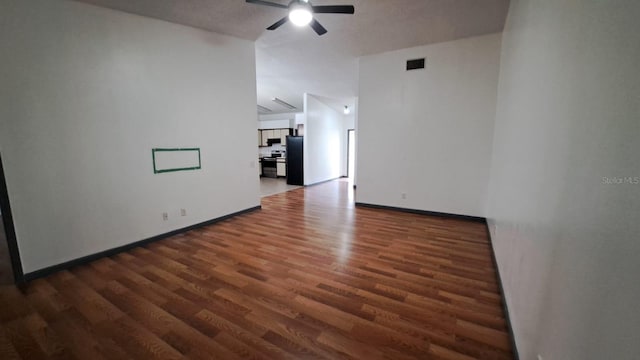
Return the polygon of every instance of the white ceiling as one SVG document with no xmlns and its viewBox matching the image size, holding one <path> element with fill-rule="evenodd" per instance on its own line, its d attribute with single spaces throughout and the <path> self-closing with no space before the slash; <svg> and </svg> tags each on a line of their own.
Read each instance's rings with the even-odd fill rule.
<svg viewBox="0 0 640 360">
<path fill-rule="evenodd" d="M 355 15 L 319 14 L 315 17 L 329 32 L 319 37 L 309 27 L 297 28 L 289 23 L 272 32 L 264 29 L 286 15 L 286 10 L 246 3 L 242 0 L 76 0 L 83 2 L 168 21 L 255 41 L 256 45 L 256 66 L 258 103 L 276 112 L 287 112 L 284 108 L 270 100 L 275 96 L 302 110 L 302 94 L 306 92 L 336 99 L 336 104 L 343 103 L 353 106 L 358 93 L 358 56 L 503 31 L 509 0 L 314 0 L 313 5 L 355 5 Z M 271 0 L 286 5 L 289 0 Z"/>
</svg>

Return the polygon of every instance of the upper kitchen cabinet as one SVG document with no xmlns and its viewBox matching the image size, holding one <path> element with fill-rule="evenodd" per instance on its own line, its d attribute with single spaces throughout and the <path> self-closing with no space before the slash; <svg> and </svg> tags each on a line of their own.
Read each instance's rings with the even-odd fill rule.
<svg viewBox="0 0 640 360">
<path fill-rule="evenodd" d="M 280 137 L 281 139 L 281 144 L 284 146 L 286 146 L 286 136 L 290 135 L 290 129 L 281 129 Z"/>
<path fill-rule="evenodd" d="M 261 142 L 262 146 L 268 146 L 268 140 L 272 134 L 272 130 L 261 130 L 262 135 L 261 137 L 262 141 Z"/>
<path fill-rule="evenodd" d="M 259 133 L 258 138 L 258 142 L 259 146 L 265 147 L 269 146 L 269 139 L 279 139 L 282 146 L 286 146 L 286 136 L 293 134 L 293 129 L 287 128 L 283 128 L 281 129 L 264 129 L 258 130 Z"/>
</svg>

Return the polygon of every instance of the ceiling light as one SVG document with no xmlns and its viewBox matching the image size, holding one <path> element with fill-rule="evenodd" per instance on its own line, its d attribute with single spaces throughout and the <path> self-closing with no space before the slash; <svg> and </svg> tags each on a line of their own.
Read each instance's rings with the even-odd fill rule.
<svg viewBox="0 0 640 360">
<path fill-rule="evenodd" d="M 344 114 L 347 115 L 351 113 L 349 112 L 351 112 L 349 107 L 345 105 L 344 108 Z"/>
<path fill-rule="evenodd" d="M 291 110 L 296 109 L 296 107 L 277 98 L 273 98 L 272 101 L 278 104 Z"/>
<path fill-rule="evenodd" d="M 302 2 L 298 2 L 300 3 L 290 5 L 289 20 L 295 25 L 300 27 L 308 25 L 312 20 L 313 16 L 312 15 L 311 7 L 308 3 Z"/>
<path fill-rule="evenodd" d="M 258 112 L 272 112 L 272 110 L 263 106 L 259 105 L 257 105 Z"/>
</svg>

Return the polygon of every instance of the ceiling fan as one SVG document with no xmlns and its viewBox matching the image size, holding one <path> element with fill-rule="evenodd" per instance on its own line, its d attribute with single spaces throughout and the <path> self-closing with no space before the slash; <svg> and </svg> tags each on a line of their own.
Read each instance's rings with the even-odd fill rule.
<svg viewBox="0 0 640 360">
<path fill-rule="evenodd" d="M 319 36 L 324 34 L 328 31 L 314 18 L 314 14 L 324 13 L 341 14 L 354 14 L 354 6 L 348 5 L 337 5 L 315 6 L 308 0 L 291 0 L 289 4 L 285 5 L 261 0 L 246 0 L 246 2 L 255 4 L 275 7 L 279 8 L 288 9 L 289 14 L 272 25 L 267 28 L 267 30 L 275 30 L 290 20 L 294 25 L 301 26 L 309 25 Z"/>
</svg>

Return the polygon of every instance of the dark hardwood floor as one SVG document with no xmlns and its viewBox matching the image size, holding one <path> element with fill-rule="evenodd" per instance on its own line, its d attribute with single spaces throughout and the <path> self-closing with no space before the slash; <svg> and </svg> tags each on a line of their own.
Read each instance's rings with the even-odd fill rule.
<svg viewBox="0 0 640 360">
<path fill-rule="evenodd" d="M 347 181 L 337 181 L 263 198 L 263 209 L 34 281 L 20 289 L 10 286 L 0 287 L 0 359 L 50 359 L 175 359 L 184 358 L 219 359 L 249 358 L 256 359 L 382 359 L 512 359 L 512 353 L 484 224 L 367 208 L 354 208 L 352 191 Z"/>
</svg>

